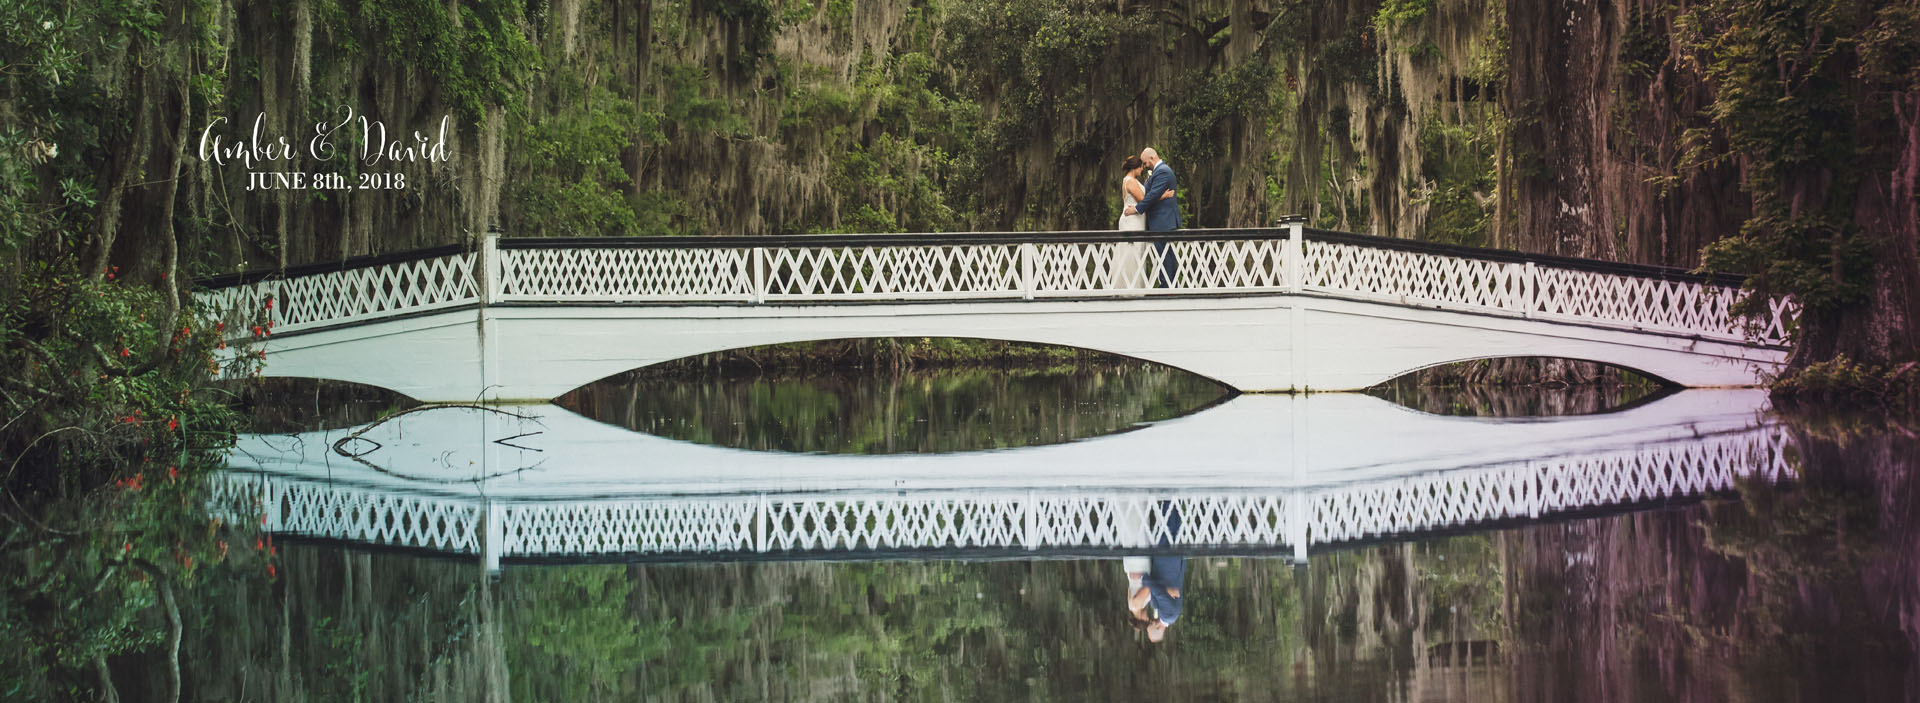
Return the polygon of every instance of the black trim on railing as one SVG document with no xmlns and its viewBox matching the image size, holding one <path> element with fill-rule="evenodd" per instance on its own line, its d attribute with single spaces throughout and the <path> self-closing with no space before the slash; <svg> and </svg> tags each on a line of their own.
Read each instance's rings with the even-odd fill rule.
<svg viewBox="0 0 1920 703">
<path fill-rule="evenodd" d="M 245 284 L 273 278 L 284 278 L 365 268 L 462 253 L 473 251 L 472 247 L 462 244 L 452 244 L 420 249 L 352 257 L 339 261 L 311 263 L 279 269 L 262 269 L 238 273 L 224 274 L 198 279 L 193 282 L 199 288 L 219 288 Z"/>
<path fill-rule="evenodd" d="M 1261 228 L 1188 229 L 1164 232 L 1117 231 L 1113 230 L 1047 232 L 781 235 L 759 236 L 623 237 L 500 237 L 496 247 L 505 250 L 602 248 L 645 249 L 764 248 L 800 247 L 1087 243 L 1160 241 L 1270 240 L 1287 238 L 1287 227 Z M 1349 233 L 1303 227 L 1305 239 L 1501 262 L 1532 263 L 1556 268 L 1738 287 L 1744 277 L 1732 274 L 1699 275 L 1676 267 L 1621 263 Z M 455 244 L 409 251 L 349 258 L 345 260 L 216 276 L 194 281 L 201 288 L 221 288 L 277 277 L 288 277 L 349 270 L 472 251 L 468 245 Z"/>
<path fill-rule="evenodd" d="M 1124 232 L 1112 230 L 1047 232 L 968 233 L 848 234 L 743 236 L 537 238 L 502 238 L 497 241 L 500 249 L 634 248 L 643 249 L 754 248 L 858 246 L 892 246 L 1116 242 L 1153 241 L 1285 239 L 1286 228 L 1251 228 L 1247 229 L 1198 229 L 1148 233 L 1137 231 Z"/>
</svg>

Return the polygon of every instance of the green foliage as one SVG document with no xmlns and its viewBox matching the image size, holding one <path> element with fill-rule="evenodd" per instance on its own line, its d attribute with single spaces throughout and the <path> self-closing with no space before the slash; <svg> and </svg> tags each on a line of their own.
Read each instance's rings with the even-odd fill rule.
<svg viewBox="0 0 1920 703">
<path fill-rule="evenodd" d="M 1372 27 L 1382 34 L 1389 34 L 1410 26 L 1426 18 L 1431 14 L 1436 0 L 1384 0 L 1372 18 Z"/>
<path fill-rule="evenodd" d="M 1908 412 L 1920 411 L 1920 362 L 1907 362 L 1891 367 L 1860 364 L 1842 355 L 1832 359 L 1816 362 L 1782 377 L 1771 386 L 1775 397 L 1799 406 L 1814 406 L 1829 404 L 1871 407 Z"/>
<path fill-rule="evenodd" d="M 1128 148 L 1105 141 L 1121 131 L 1121 120 L 1139 119 L 1141 106 L 1129 105 L 1147 86 L 1129 84 L 1127 68 L 1161 50 L 1151 14 L 1116 12 L 1110 4 L 1063 0 L 1032 2 L 977 0 L 950 7 L 944 26 L 949 43 L 946 52 L 965 84 L 978 90 L 980 103 L 994 105 L 992 117 L 981 126 L 972 147 L 977 163 L 1014 166 L 1053 156 L 1038 178 L 1010 194 L 1005 183 L 981 182 L 969 194 L 977 219 L 1024 228 L 1052 222 L 1082 228 L 1110 228 L 1118 203 L 1109 203 L 1116 148 Z M 1060 175 L 1096 170 L 1102 174 L 1098 191 L 1068 190 Z M 1191 130 L 1205 129 L 1206 115 L 1195 114 Z M 1007 212 L 1008 203 L 1024 205 L 1024 211 Z M 1189 156 L 1166 149 L 1169 160 Z M 1196 102 L 1194 112 L 1206 110 Z"/>
<path fill-rule="evenodd" d="M 738 38 L 729 48 L 728 61 L 735 72 L 744 74 L 752 72 L 763 61 L 770 57 L 775 34 L 788 14 L 784 10 L 782 0 L 713 0 L 705 2 L 695 0 L 692 4 L 696 11 L 711 13 L 731 26 L 729 34 Z"/>
<path fill-rule="evenodd" d="M 1895 96 L 1920 88 L 1920 11 L 1831 0 L 1718 0 L 1690 9 L 1677 20 L 1686 45 L 1695 54 L 1716 94 L 1710 113 L 1727 138 L 1730 155 L 1696 155 L 1703 160 L 1738 156 L 1744 165 L 1755 211 L 1738 236 L 1717 241 L 1703 251 L 1704 268 L 1748 274 L 1748 285 L 1755 293 L 1746 307 L 1757 309 L 1765 298 L 1793 295 L 1809 317 L 1821 318 L 1862 302 L 1872 279 L 1874 239 L 1884 234 L 1863 230 L 1854 216 L 1862 180 L 1890 170 L 1888 139 L 1900 139 L 1890 126 Z"/>
<path fill-rule="evenodd" d="M 541 66 L 541 56 L 521 28 L 529 9 L 525 0 L 475 0 L 452 5 L 434 0 L 401 0 L 383 3 L 366 0 L 323 0 L 315 15 L 338 18 L 333 30 L 345 35 L 364 36 L 368 49 L 379 52 L 392 65 L 435 78 L 444 101 L 456 109 L 464 122 L 477 125 L 488 107 L 506 104 L 516 97 L 526 77 Z"/>
<path fill-rule="evenodd" d="M 1227 120 L 1256 113 L 1269 103 L 1276 76 L 1273 66 L 1265 61 L 1251 61 L 1223 71 L 1192 70 L 1181 81 L 1190 88 L 1170 109 L 1167 127 L 1169 138 L 1166 158 L 1171 161 L 1177 158 L 1184 162 L 1212 161 L 1223 157 L 1222 146 L 1224 135 L 1217 129 Z"/>
<path fill-rule="evenodd" d="M 1422 198 L 1428 206 L 1427 224 L 1423 236 L 1425 240 L 1482 247 L 1487 242 L 1492 220 L 1495 189 L 1496 138 L 1486 130 L 1449 123 L 1431 116 L 1423 126 L 1418 143 L 1422 166 L 1421 176 L 1431 185 Z"/>
<path fill-rule="evenodd" d="M 6 463 L 0 489 L 8 495 L 0 541 L 0 634 L 15 644 L 0 660 L 0 680 L 19 682 L 31 697 L 86 681 L 93 659 L 149 647 L 158 637 L 151 608 L 159 588 L 192 590 L 208 569 L 226 561 L 229 541 L 239 543 L 251 534 L 207 517 L 206 476 L 223 464 L 223 452 L 235 435 L 236 419 L 210 380 L 210 366 L 221 365 L 224 333 L 188 312 L 172 319 L 160 291 L 81 275 L 69 265 L 37 264 L 0 288 L 0 366 L 15 370 L 0 380 L 0 460 Z M 247 365 L 235 360 L 229 370 L 244 374 Z"/>
<path fill-rule="evenodd" d="M 573 236 L 633 235 L 640 232 L 640 222 L 622 194 L 630 178 L 619 158 L 638 126 L 632 100 L 622 99 L 604 84 L 582 84 L 574 72 L 559 72 L 550 87 L 557 105 L 581 105 L 583 109 L 544 110 L 520 123 L 507 151 L 509 170 L 522 175 L 502 190 L 518 216 L 510 223 L 514 231 L 534 235 Z"/>
</svg>

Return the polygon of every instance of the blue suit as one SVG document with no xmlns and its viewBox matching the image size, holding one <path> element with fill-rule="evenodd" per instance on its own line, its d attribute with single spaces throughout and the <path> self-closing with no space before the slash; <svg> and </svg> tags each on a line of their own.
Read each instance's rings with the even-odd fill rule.
<svg viewBox="0 0 1920 703">
<path fill-rule="evenodd" d="M 1163 161 L 1155 166 L 1145 186 L 1144 197 L 1134 206 L 1136 210 L 1146 215 L 1146 228 L 1150 231 L 1169 231 L 1181 228 L 1182 221 L 1177 193 L 1177 178 L 1170 166 Z M 1162 262 L 1156 273 L 1156 287 L 1172 287 L 1178 268 L 1178 261 L 1166 242 L 1154 242 L 1153 247 L 1156 258 Z M 1176 191 L 1176 196 L 1162 200 L 1161 195 L 1169 190 Z"/>
<path fill-rule="evenodd" d="M 1163 161 L 1154 168 L 1144 188 L 1144 197 L 1134 206 L 1136 210 L 1146 215 L 1148 231 L 1166 231 L 1179 229 L 1182 225 L 1178 196 L 1161 200 L 1163 192 L 1171 190 L 1177 191 L 1177 178 L 1172 169 Z"/>
</svg>

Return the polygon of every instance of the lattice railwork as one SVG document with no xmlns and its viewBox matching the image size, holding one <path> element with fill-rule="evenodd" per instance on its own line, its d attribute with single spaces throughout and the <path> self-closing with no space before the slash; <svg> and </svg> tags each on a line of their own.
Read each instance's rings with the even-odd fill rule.
<svg viewBox="0 0 1920 703">
<path fill-rule="evenodd" d="M 1019 244 L 988 244 L 946 245 L 931 244 L 922 246 L 879 246 L 783 247 L 762 249 L 764 262 L 756 265 L 763 271 L 766 301 L 798 300 L 941 299 L 1021 296 L 1023 287 Z"/>
<path fill-rule="evenodd" d="M 480 299 L 479 284 L 474 274 L 475 254 L 455 254 L 411 261 L 256 282 L 195 294 L 204 314 L 228 324 L 229 336 L 251 335 L 251 325 L 271 321 L 273 332 L 280 333 L 475 303 Z"/>
<path fill-rule="evenodd" d="M 198 315 L 207 322 L 225 324 L 229 340 L 251 334 L 252 325 L 263 325 L 274 316 L 274 309 L 267 306 L 270 300 L 278 307 L 282 280 L 267 280 L 253 283 L 193 293 Z"/>
<path fill-rule="evenodd" d="M 568 248 L 560 249 L 511 249 L 498 251 L 500 300 L 583 301 L 744 301 L 754 299 L 756 288 L 753 272 L 753 250 L 742 248 L 637 249 L 615 248 Z"/>
<path fill-rule="evenodd" d="M 1742 293 L 1736 288 L 1701 283 L 1477 259 L 1312 240 L 1304 242 L 1303 285 L 1306 290 L 1377 301 L 1489 312 L 1698 336 L 1745 343 L 1780 345 L 1787 343 L 1789 322 L 1796 311 L 1790 302 L 1774 301 L 1765 319 L 1755 322 L 1730 311 Z"/>
<path fill-rule="evenodd" d="M 536 504 L 511 505 L 505 508 L 502 553 L 509 556 L 576 555 L 631 553 L 718 552 L 748 551 L 756 548 L 754 526 L 760 502 L 754 498 L 698 501 L 649 501 Z"/>
<path fill-rule="evenodd" d="M 1076 547 L 1121 548 L 1166 545 L 1243 546 L 1279 546 L 1291 543 L 1285 512 L 1288 497 L 1280 495 L 1219 495 L 1166 497 L 1140 496 L 1039 497 L 1033 505 L 1033 547 L 1072 548 Z"/>
<path fill-rule="evenodd" d="M 269 532 L 463 553 L 479 553 L 482 537 L 480 532 L 484 514 L 481 506 L 461 499 L 400 494 L 305 482 L 276 480 L 258 476 L 230 475 L 215 479 L 215 499 L 229 505 L 242 501 L 250 494 L 257 496 L 262 528 Z"/>
<path fill-rule="evenodd" d="M 1213 291 L 1270 292 L 1285 289 L 1285 239 L 1257 239 L 1253 240 L 1176 241 L 1157 246 L 1146 240 L 1134 242 L 1037 243 L 1027 255 L 1033 257 L 1033 292 L 1035 297 L 1069 297 L 1118 291 L 1157 294 Z M 1171 281 L 1163 280 L 1169 262 L 1173 263 Z"/>
<path fill-rule="evenodd" d="M 1537 268 L 1528 312 L 1542 318 L 1621 323 L 1635 328 L 1696 334 L 1727 339 L 1777 345 L 1787 343 L 1787 326 L 1795 310 L 1782 300 L 1770 305 L 1768 318 L 1756 324 L 1730 311 L 1743 294 L 1738 289 L 1697 283 L 1543 267 Z"/>
<path fill-rule="evenodd" d="M 1006 547 L 1022 544 L 1025 536 L 1023 516 L 1024 498 L 996 497 L 919 498 L 770 500 L 764 505 L 764 531 L 760 550 L 861 550 L 925 548 Z"/>
<path fill-rule="evenodd" d="M 1341 294 L 1364 299 L 1405 304 L 1518 312 L 1523 311 L 1525 265 L 1310 240 L 1304 242 L 1303 287 L 1309 291 Z"/>
<path fill-rule="evenodd" d="M 1398 534 L 1406 534 L 1505 519 L 1528 518 L 1565 511 L 1730 490 L 1741 477 L 1777 481 L 1792 477 L 1784 434 L 1776 428 L 1606 456 L 1534 461 L 1515 468 L 1411 477 L 1390 482 L 1314 492 L 1310 497 L 1309 539 L 1315 543 L 1341 542 Z"/>
</svg>

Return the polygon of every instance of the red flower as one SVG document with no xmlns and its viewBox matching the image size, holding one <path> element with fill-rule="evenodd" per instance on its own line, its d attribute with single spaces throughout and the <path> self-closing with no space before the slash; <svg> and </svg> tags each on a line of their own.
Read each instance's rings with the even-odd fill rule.
<svg viewBox="0 0 1920 703">
<path fill-rule="evenodd" d="M 129 349 L 125 347 L 123 347 L 119 354 L 122 358 L 130 356 L 131 353 Z"/>
<path fill-rule="evenodd" d="M 264 549 L 264 545 L 261 539 L 257 537 L 256 540 L 256 550 L 260 550 Z M 264 516 L 262 520 L 264 522 Z"/>
<path fill-rule="evenodd" d="M 168 428 L 170 431 L 179 429 L 180 424 L 177 417 L 169 417 Z"/>
<path fill-rule="evenodd" d="M 177 468 L 173 466 L 168 467 L 169 480 L 177 479 L 178 471 L 177 473 Z"/>
<path fill-rule="evenodd" d="M 130 553 L 133 547 L 130 542 L 126 542 L 123 546 L 123 552 Z"/>
<path fill-rule="evenodd" d="M 276 577 L 276 571 L 275 567 L 270 563 L 267 567 L 267 571 L 270 578 Z"/>
<path fill-rule="evenodd" d="M 216 326 L 216 332 L 223 332 L 225 327 L 224 322 L 219 322 Z"/>
<path fill-rule="evenodd" d="M 274 298 L 268 298 L 265 304 L 265 308 L 271 310 L 274 306 Z"/>
</svg>

